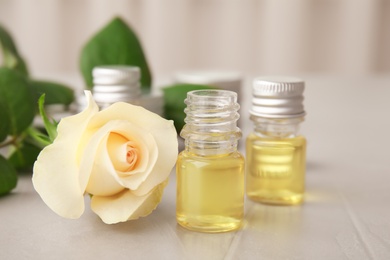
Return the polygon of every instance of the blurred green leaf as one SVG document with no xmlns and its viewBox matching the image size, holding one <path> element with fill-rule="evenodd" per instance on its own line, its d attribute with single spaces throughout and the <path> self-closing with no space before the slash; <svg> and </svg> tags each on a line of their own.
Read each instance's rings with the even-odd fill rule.
<svg viewBox="0 0 390 260">
<path fill-rule="evenodd" d="M 97 33 L 84 47 L 81 52 L 80 65 L 81 71 L 87 86 L 90 90 L 93 86 L 92 75 L 92 71 L 95 66 L 104 65 L 128 65 L 140 67 L 141 73 L 141 84 L 143 89 L 149 89 L 151 85 L 151 75 L 141 44 L 136 35 L 128 25 L 121 19 L 117 17 L 113 19 L 110 23 Z"/>
<path fill-rule="evenodd" d="M 71 88 L 61 84 L 51 82 L 43 81 L 39 81 L 34 80 L 30 81 L 30 86 L 33 90 L 34 94 L 35 92 L 37 101 L 41 95 L 45 93 L 45 103 L 46 105 L 57 104 L 70 105 L 74 100 L 74 92 Z"/>
<path fill-rule="evenodd" d="M 58 123 L 54 121 L 53 122 L 51 121 L 50 120 L 46 114 L 44 108 L 45 98 L 45 94 L 42 94 L 38 102 L 39 107 L 39 111 L 44 123 L 45 128 L 49 136 L 51 143 L 53 142 L 57 135 L 57 127 Z"/>
<path fill-rule="evenodd" d="M 1 101 L 0 104 L 0 143 L 6 138 L 9 132 L 10 122 L 8 115 L 6 112 L 5 107 L 5 103 L 4 105 Z"/>
<path fill-rule="evenodd" d="M 184 122 L 185 116 L 184 110 L 186 107 L 184 101 L 187 96 L 187 92 L 195 90 L 204 89 L 215 89 L 215 87 L 210 86 L 206 85 L 186 84 L 177 84 L 163 88 L 164 98 L 164 112 L 165 118 L 173 120 L 176 129 L 179 134 L 180 132 L 185 123 Z"/>
<path fill-rule="evenodd" d="M 20 144 L 20 147 L 12 153 L 8 160 L 13 167 L 17 170 L 31 170 L 33 165 L 37 158 L 37 157 L 41 150 L 42 149 L 26 141 L 25 141 Z"/>
<path fill-rule="evenodd" d="M 16 187 L 17 181 L 18 176 L 16 171 L 12 166 L 4 157 L 0 155 L 0 195 L 3 195 L 9 192 Z"/>
<path fill-rule="evenodd" d="M 28 75 L 28 72 L 27 67 L 23 59 L 19 54 L 17 50 L 16 46 L 11 36 L 7 31 L 5 28 L 0 25 L 0 46 L 2 50 L 3 56 L 3 65 L 8 68 L 16 70 L 25 75 Z"/>
<path fill-rule="evenodd" d="M 32 98 L 30 90 L 29 85 L 25 77 L 21 74 L 11 69 L 5 68 L 0 68 L 0 102 L 6 114 L 8 115 L 9 131 L 8 131 L 10 135 L 17 135 L 21 133 L 32 123 L 35 113 L 33 98 Z"/>
</svg>

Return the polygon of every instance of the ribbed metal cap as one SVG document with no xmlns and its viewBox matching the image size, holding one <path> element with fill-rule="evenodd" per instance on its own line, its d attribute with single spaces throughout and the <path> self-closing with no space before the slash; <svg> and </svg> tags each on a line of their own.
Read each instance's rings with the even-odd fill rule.
<svg viewBox="0 0 390 260">
<path fill-rule="evenodd" d="M 133 66 L 111 65 L 106 66 L 98 66 L 94 68 L 92 73 L 93 75 L 93 83 L 96 85 L 112 85 L 126 83 L 132 83 L 140 81 L 140 68 Z"/>
<path fill-rule="evenodd" d="M 141 87 L 139 82 L 140 78 L 140 71 L 139 67 L 130 66 L 112 65 L 106 66 L 98 66 L 93 69 L 93 81 L 94 85 L 93 90 L 93 95 L 96 102 L 103 103 L 111 103 L 121 101 L 128 101 L 137 98 L 141 95 Z"/>
<path fill-rule="evenodd" d="M 305 85 L 302 79 L 286 77 L 270 77 L 268 78 L 256 78 L 253 82 L 253 90 L 252 107 L 250 110 L 250 114 L 256 116 L 268 118 L 288 118 L 301 117 L 305 115 L 303 103 L 303 94 Z"/>
</svg>

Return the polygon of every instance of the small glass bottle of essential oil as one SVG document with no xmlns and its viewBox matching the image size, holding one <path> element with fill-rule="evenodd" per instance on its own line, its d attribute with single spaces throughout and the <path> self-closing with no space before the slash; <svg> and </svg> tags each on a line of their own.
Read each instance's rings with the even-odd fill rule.
<svg viewBox="0 0 390 260">
<path fill-rule="evenodd" d="M 93 90 L 93 97 L 100 108 L 103 109 L 116 102 L 126 102 L 134 105 L 138 105 L 160 115 L 163 114 L 163 96 L 155 91 L 151 91 L 147 93 L 142 93 L 140 81 L 141 73 L 139 67 L 122 65 L 107 65 L 105 66 L 98 66 L 93 69 L 93 81 L 94 85 Z"/>
<path fill-rule="evenodd" d="M 282 77 L 280 78 L 258 78 L 253 81 L 253 92 L 252 107 L 250 111 L 250 117 L 254 124 L 254 132 L 247 137 L 246 144 L 246 192 L 248 197 L 253 200 L 268 204 L 287 205 L 293 205 L 302 203 L 304 195 L 305 172 L 306 156 L 306 139 L 302 136 L 298 134 L 299 125 L 304 119 L 305 113 L 303 105 L 303 100 L 304 82 L 299 79 Z"/>
<path fill-rule="evenodd" d="M 244 181 L 245 177 L 244 158 L 237 150 L 237 144 L 242 132 L 237 126 L 239 104 L 237 102 L 237 94 L 231 91 L 221 90 L 198 90 L 189 92 L 185 101 L 187 107 L 185 111 L 186 115 L 185 124 L 180 134 L 185 140 L 185 149 L 179 155 L 176 167 L 177 192 L 176 211 L 177 222 L 182 226 L 191 230 L 203 232 L 223 232 L 238 229 L 242 223 L 244 212 Z"/>
</svg>

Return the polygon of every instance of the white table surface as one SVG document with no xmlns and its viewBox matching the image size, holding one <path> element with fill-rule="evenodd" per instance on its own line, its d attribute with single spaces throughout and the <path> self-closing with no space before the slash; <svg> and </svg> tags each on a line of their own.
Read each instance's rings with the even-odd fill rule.
<svg viewBox="0 0 390 260">
<path fill-rule="evenodd" d="M 333 77 L 306 77 L 305 106 L 308 114 L 301 131 L 308 139 L 306 202 L 300 206 L 269 206 L 246 201 L 246 223 L 241 231 L 217 234 L 206 234 L 188 231 L 178 226 L 175 220 L 175 179 L 174 171 L 161 203 L 155 211 L 146 218 L 114 225 L 106 225 L 88 208 L 79 220 L 70 220 L 59 217 L 44 204 L 32 187 L 30 174 L 21 176 L 17 187 L 10 195 L 0 197 L 0 259 L 390 259 L 390 76 L 351 78 Z M 244 137 L 248 134 L 252 126 L 248 118 L 249 98 L 250 91 L 247 85 L 241 111 Z"/>
</svg>

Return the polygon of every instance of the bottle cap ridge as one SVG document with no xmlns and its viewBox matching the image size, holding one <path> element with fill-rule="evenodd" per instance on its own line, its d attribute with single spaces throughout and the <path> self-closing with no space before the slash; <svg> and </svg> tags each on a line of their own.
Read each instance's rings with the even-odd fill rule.
<svg viewBox="0 0 390 260">
<path fill-rule="evenodd" d="M 112 103 L 116 102 L 121 101 L 127 102 L 138 98 L 141 94 L 141 86 L 139 82 L 141 73 L 139 67 L 132 66 L 118 65 L 108 65 L 106 66 L 98 66 L 93 69 L 93 81 L 94 85 L 93 90 L 93 95 L 96 102 L 101 103 Z"/>
<path fill-rule="evenodd" d="M 105 66 L 98 66 L 94 68 L 92 73 L 93 75 L 93 83 L 96 85 L 113 85 L 131 83 L 135 83 L 139 81 L 141 75 L 140 68 L 135 66 L 115 65 L 107 65 Z"/>
<path fill-rule="evenodd" d="M 303 95 L 305 84 L 303 80 L 297 78 L 285 77 L 269 77 L 265 78 L 256 78 L 253 82 L 253 90 L 252 107 L 250 110 L 250 115 L 268 118 L 288 118 L 301 117 L 305 115 L 303 103 L 304 98 Z"/>
</svg>

